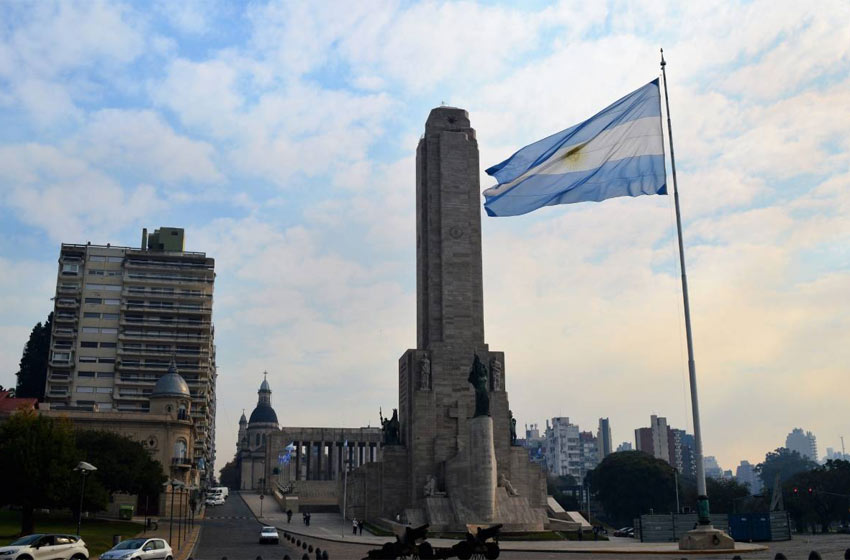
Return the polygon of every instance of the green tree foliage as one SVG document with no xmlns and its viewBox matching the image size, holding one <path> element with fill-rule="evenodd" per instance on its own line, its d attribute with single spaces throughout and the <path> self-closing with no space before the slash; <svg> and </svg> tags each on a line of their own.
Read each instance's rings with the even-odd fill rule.
<svg viewBox="0 0 850 560">
<path fill-rule="evenodd" d="M 220 471 L 220 484 L 233 490 L 239 490 L 239 470 L 236 456 L 235 458 L 223 466 Z"/>
<path fill-rule="evenodd" d="M 53 316 L 52 311 L 48 317 L 47 321 L 43 324 L 39 322 L 33 328 L 29 339 L 24 348 L 17 375 L 16 396 L 22 398 L 36 398 L 41 402 L 44 396 Z"/>
<path fill-rule="evenodd" d="M 711 511 L 715 513 L 733 513 L 741 509 L 737 506 L 741 506 L 745 499 L 751 495 L 748 487 L 734 480 L 720 480 L 708 477 L 706 480 L 706 490 L 709 498 Z"/>
<path fill-rule="evenodd" d="M 92 473 L 86 483 L 85 510 L 105 510 L 108 495 L 119 492 L 144 496 L 154 499 L 158 496 L 163 484 L 167 478 L 163 473 L 162 465 L 151 457 L 150 453 L 140 443 L 122 435 L 104 431 L 79 430 L 76 435 L 76 442 L 80 458 L 96 466 L 98 470 Z"/>
<path fill-rule="evenodd" d="M 780 483 L 782 484 L 798 473 L 811 470 L 817 467 L 816 463 L 796 452 L 783 447 L 779 447 L 775 451 L 767 453 L 764 461 L 756 466 L 756 471 L 759 475 L 763 483 L 766 494 L 772 492 L 776 475 L 778 473 L 780 477 Z"/>
<path fill-rule="evenodd" d="M 34 528 L 33 512 L 35 508 L 61 506 L 67 506 L 73 491 L 73 470 L 78 459 L 72 426 L 66 420 L 55 420 L 37 415 L 34 411 L 24 411 L 14 414 L 0 426 L 0 480 L 4 481 L 0 495 L 0 505 L 16 505 L 22 508 L 21 525 L 22 534 L 32 533 Z"/>
<path fill-rule="evenodd" d="M 575 511 L 579 509 L 577 494 L 578 485 L 574 477 L 570 475 L 559 476 L 551 474 L 547 478 L 547 493 L 553 497 L 566 511 Z"/>
<path fill-rule="evenodd" d="M 822 532 L 826 532 L 830 524 L 834 522 L 845 523 L 850 521 L 850 462 L 841 460 L 829 460 L 825 465 L 809 470 L 799 472 L 789 478 L 783 485 L 786 507 L 799 531 L 809 527 L 815 532 L 815 527 L 820 526 Z"/>
<path fill-rule="evenodd" d="M 604 459 L 593 472 L 591 480 L 591 489 L 601 503 L 609 519 L 617 524 L 624 524 L 652 509 L 657 513 L 675 511 L 675 493 L 673 468 L 667 462 L 640 451 L 625 451 L 611 454 Z"/>
</svg>

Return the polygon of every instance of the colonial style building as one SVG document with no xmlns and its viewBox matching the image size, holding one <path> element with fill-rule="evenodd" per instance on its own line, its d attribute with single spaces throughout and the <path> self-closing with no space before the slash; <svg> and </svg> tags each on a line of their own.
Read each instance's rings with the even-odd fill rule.
<svg viewBox="0 0 850 560">
<path fill-rule="evenodd" d="M 268 488 L 270 478 L 266 472 L 267 441 L 269 434 L 278 431 L 278 421 L 276 413 L 271 405 L 271 391 L 266 372 L 258 392 L 258 401 L 247 422 L 243 411 L 239 424 L 239 428 L 237 448 L 237 458 L 240 476 L 240 488 L 244 490 Z"/>
</svg>

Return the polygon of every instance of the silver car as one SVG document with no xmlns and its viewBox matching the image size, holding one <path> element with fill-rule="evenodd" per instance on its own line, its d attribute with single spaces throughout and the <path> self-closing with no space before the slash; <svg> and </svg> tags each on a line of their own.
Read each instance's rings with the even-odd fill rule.
<svg viewBox="0 0 850 560">
<path fill-rule="evenodd" d="M 165 540 L 158 538 L 137 538 L 126 540 L 121 542 L 106 552 L 100 555 L 99 560 L 173 560 L 173 553 L 171 548 Z"/>
<path fill-rule="evenodd" d="M 77 536 L 61 534 L 32 534 L 16 540 L 6 546 L 0 547 L 0 560 L 52 560 L 56 559 L 69 560 L 86 560 L 90 556 L 83 540 Z"/>
</svg>

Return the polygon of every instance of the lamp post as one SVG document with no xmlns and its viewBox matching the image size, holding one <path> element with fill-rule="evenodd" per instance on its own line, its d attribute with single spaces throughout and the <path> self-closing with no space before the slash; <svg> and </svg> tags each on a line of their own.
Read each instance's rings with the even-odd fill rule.
<svg viewBox="0 0 850 560">
<path fill-rule="evenodd" d="M 172 479 L 163 485 L 171 488 L 171 503 L 169 525 L 169 543 L 171 543 L 173 539 L 173 532 L 174 510 L 174 501 L 175 489 L 178 487 L 183 486 L 182 482 Z"/>
<path fill-rule="evenodd" d="M 77 524 L 77 536 L 80 536 L 81 521 L 83 505 L 84 493 L 86 476 L 91 472 L 97 470 L 96 467 L 84 461 L 80 461 L 76 467 L 72 470 L 80 472 L 82 480 L 81 485 L 80 503 L 79 508 Z"/>
</svg>

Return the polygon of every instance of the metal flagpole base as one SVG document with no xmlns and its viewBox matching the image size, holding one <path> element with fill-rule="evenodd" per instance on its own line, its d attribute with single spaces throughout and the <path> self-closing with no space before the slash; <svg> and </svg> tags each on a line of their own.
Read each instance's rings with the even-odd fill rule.
<svg viewBox="0 0 850 560">
<path fill-rule="evenodd" d="M 679 545 L 679 550 L 734 550 L 735 546 L 735 542 L 728 534 L 721 530 L 715 528 L 710 525 L 699 525 L 694 529 L 686 533 L 680 538 Z"/>
</svg>

